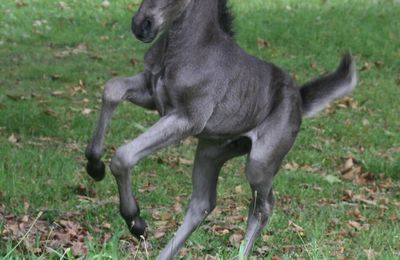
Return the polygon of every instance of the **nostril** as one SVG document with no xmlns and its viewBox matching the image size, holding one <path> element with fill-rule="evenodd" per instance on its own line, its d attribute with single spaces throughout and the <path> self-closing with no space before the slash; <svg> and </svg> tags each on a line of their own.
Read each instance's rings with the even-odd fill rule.
<svg viewBox="0 0 400 260">
<path fill-rule="evenodd" d="M 142 30 L 145 32 L 147 32 L 151 30 L 152 26 L 152 21 L 148 18 L 146 18 L 142 23 Z"/>
</svg>

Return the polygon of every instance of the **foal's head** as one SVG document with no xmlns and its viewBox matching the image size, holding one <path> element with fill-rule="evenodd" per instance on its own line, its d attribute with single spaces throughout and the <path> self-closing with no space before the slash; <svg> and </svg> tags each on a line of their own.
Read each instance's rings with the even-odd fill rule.
<svg viewBox="0 0 400 260">
<path fill-rule="evenodd" d="M 144 42 L 151 42 L 157 35 L 161 31 L 167 26 L 180 16 L 185 9 L 192 0 L 143 0 L 141 5 L 137 13 L 133 18 L 132 23 L 132 30 L 135 36 L 140 40 Z"/>
</svg>

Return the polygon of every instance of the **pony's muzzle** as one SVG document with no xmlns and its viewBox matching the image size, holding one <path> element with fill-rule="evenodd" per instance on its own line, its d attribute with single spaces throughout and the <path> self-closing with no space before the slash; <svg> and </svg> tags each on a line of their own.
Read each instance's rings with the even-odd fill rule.
<svg viewBox="0 0 400 260">
<path fill-rule="evenodd" d="M 132 19 L 132 31 L 134 35 L 135 35 L 137 39 L 146 43 L 151 42 L 155 37 L 157 33 L 157 32 L 154 27 L 154 23 L 152 18 L 148 17 L 142 17 L 139 15 L 135 15 Z"/>
</svg>

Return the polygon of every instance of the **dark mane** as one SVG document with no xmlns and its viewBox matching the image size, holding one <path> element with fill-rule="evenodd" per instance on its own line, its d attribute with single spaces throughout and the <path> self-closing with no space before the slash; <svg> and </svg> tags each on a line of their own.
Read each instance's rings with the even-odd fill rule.
<svg viewBox="0 0 400 260">
<path fill-rule="evenodd" d="M 227 4 L 228 0 L 217 0 L 218 2 L 218 10 L 219 22 L 222 30 L 229 35 L 232 36 L 234 35 L 233 28 L 233 22 L 234 18 L 232 14 L 231 13 L 230 8 Z"/>
</svg>

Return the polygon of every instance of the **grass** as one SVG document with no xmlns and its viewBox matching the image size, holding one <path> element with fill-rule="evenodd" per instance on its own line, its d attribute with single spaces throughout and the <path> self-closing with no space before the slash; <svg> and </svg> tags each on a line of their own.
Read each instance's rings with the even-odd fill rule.
<svg viewBox="0 0 400 260">
<path fill-rule="evenodd" d="M 235 25 L 239 44 L 251 54 L 275 63 L 293 73 L 300 83 L 335 68 L 343 52 L 351 48 L 359 67 L 360 83 L 349 106 L 336 106 L 319 117 L 305 120 L 296 143 L 274 183 L 277 196 L 277 205 L 269 224 L 257 242 L 254 257 L 268 257 L 321 259 L 334 257 L 365 258 L 374 254 L 381 259 L 394 259 L 400 256 L 400 226 L 395 224 L 399 217 L 400 152 L 400 128 L 398 98 L 400 94 L 400 38 L 398 34 L 400 6 L 398 1 L 287 0 L 277 1 L 252 0 L 248 1 L 230 0 L 236 16 Z M 97 118 L 102 87 L 105 81 L 116 75 L 133 75 L 143 69 L 143 55 L 148 46 L 133 39 L 130 32 L 130 19 L 139 2 L 126 0 L 112 1 L 110 8 L 102 8 L 100 1 L 67 1 L 68 9 L 59 1 L 41 0 L 0 1 L 0 148 L 0 201 L 8 214 L 37 216 L 43 210 L 42 220 L 52 223 L 70 217 L 85 227 L 94 238 L 85 240 L 88 258 L 129 258 L 134 257 L 147 258 L 143 246 L 133 250 L 120 245 L 129 235 L 118 210 L 116 184 L 109 173 L 102 183 L 93 183 L 85 173 L 83 152 Z M 191 189 L 189 164 L 179 162 L 179 158 L 193 159 L 195 144 L 191 141 L 167 149 L 141 162 L 134 170 L 134 187 L 143 210 L 143 214 L 155 234 L 168 223 L 172 225 L 160 239 L 149 238 L 150 258 L 154 257 L 173 234 L 184 213 L 171 210 L 177 202 L 185 209 Z M 191 237 L 186 246 L 186 256 L 215 256 L 221 259 L 231 259 L 239 255 L 240 246 L 232 246 L 229 237 L 235 233 L 243 234 L 245 222 L 231 219 L 246 215 L 250 194 L 243 172 L 245 161 L 241 157 L 227 164 L 220 177 L 218 209 Z M 107 136 L 107 160 L 115 148 L 137 135 L 157 120 L 157 115 L 124 103 L 117 111 Z M 0 238 L 0 257 L 9 254 L 13 258 L 75 258 L 71 252 L 61 248 L 52 248 L 46 252 L 36 253 L 21 245 L 12 251 L 18 240 Z M 362 186 L 340 179 L 342 165 L 347 157 L 354 157 L 364 172 L 371 173 L 378 181 Z M 374 203 L 344 199 L 347 190 Z M 267 48 L 257 47 L 257 38 L 266 39 L 271 45 Z M 215 227 L 225 227 L 229 232 L 218 236 Z M 349 227 L 350 220 L 360 222 L 361 228 Z M 357 218 L 350 212 L 359 209 L 363 219 Z M 0 234 L 7 221 L 0 217 Z M 102 238 L 106 232 L 112 237 L 103 243 Z M 292 228 L 289 220 L 303 229 Z M 391 179 L 390 188 L 382 188 Z M 106 222 L 112 228 L 103 228 Z"/>
</svg>

